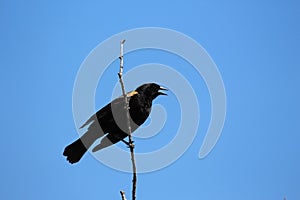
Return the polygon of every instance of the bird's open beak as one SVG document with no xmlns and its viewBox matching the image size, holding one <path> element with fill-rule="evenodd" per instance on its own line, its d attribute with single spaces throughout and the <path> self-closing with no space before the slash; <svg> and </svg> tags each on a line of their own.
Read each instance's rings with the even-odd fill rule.
<svg viewBox="0 0 300 200">
<path fill-rule="evenodd" d="M 161 88 L 158 90 L 163 90 L 167 91 L 169 90 L 163 87 L 159 87 Z M 160 91 L 159 92 L 158 91 L 159 95 L 168 95 Z"/>
</svg>

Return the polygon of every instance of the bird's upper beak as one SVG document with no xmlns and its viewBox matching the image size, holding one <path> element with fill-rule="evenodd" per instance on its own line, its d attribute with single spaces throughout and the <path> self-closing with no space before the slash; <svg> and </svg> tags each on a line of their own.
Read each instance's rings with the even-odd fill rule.
<svg viewBox="0 0 300 200">
<path fill-rule="evenodd" d="M 160 86 L 160 89 L 158 90 L 163 90 L 167 91 L 169 90 L 165 88 Z M 158 91 L 159 95 L 168 95 L 160 91 L 159 92 Z"/>
</svg>

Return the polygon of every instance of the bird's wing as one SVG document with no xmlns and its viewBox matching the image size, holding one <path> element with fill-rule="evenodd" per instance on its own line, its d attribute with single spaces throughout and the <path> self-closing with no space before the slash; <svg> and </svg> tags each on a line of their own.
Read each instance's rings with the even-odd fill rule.
<svg viewBox="0 0 300 200">
<path fill-rule="evenodd" d="M 110 103 L 105 106 L 96 113 L 89 118 L 80 128 L 82 128 L 98 119 L 98 121 L 107 120 L 113 120 L 112 112 L 112 108 L 113 106 L 114 115 L 118 115 L 118 113 L 122 112 L 124 107 L 124 97 L 122 96 L 117 98 Z M 135 91 L 130 91 L 132 92 L 128 92 L 126 96 L 127 96 L 128 100 L 129 101 L 131 97 L 139 93 Z"/>
<path fill-rule="evenodd" d="M 80 128 L 80 129 L 84 127 L 94 121 L 95 121 L 96 117 L 95 114 L 91 116 Z"/>
</svg>

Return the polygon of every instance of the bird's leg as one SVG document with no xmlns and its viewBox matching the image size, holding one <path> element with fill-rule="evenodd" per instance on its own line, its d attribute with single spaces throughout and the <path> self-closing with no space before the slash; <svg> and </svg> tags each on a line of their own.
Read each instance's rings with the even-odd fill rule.
<svg viewBox="0 0 300 200">
<path fill-rule="evenodd" d="M 125 143 L 125 144 L 129 146 L 129 142 L 124 139 L 120 140 Z"/>
</svg>

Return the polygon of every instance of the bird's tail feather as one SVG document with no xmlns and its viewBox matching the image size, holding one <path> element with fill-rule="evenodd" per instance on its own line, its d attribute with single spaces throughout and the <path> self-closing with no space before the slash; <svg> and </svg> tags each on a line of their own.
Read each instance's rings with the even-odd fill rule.
<svg viewBox="0 0 300 200">
<path fill-rule="evenodd" d="M 83 156 L 86 152 L 89 147 L 99 138 L 99 135 L 94 133 L 90 131 L 88 131 L 83 135 L 79 139 L 75 141 L 71 144 L 67 146 L 64 150 L 63 155 L 66 156 L 68 161 L 72 164 L 78 162 Z"/>
</svg>

